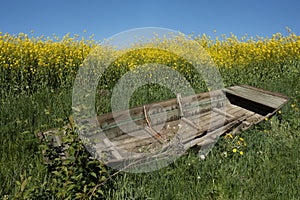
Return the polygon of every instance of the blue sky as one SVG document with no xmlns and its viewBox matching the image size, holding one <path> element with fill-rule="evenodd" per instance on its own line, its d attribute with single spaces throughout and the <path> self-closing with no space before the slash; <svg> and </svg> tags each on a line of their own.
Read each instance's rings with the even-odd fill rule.
<svg viewBox="0 0 300 200">
<path fill-rule="evenodd" d="M 94 0 L 90 1 L 64 0 L 41 0 L 37 1 L 29 0 L 1 0 L 0 23 L 0 31 L 4 33 L 17 34 L 20 32 L 29 33 L 34 30 L 36 36 L 41 35 L 50 36 L 55 33 L 60 36 L 64 35 L 68 32 L 82 36 L 89 36 L 94 34 L 96 40 L 102 40 L 120 32 L 130 29 L 144 27 L 160 27 L 172 29 L 179 31 L 185 34 L 205 34 L 213 36 L 216 29 L 217 35 L 233 33 L 239 36 L 246 34 L 253 36 L 257 35 L 264 36 L 270 36 L 276 32 L 287 33 L 285 27 L 288 26 L 295 34 L 300 35 L 300 0 L 249 0 L 245 1 L 241 0 L 159 0 L 125 0 L 121 1 L 113 0 Z"/>
</svg>

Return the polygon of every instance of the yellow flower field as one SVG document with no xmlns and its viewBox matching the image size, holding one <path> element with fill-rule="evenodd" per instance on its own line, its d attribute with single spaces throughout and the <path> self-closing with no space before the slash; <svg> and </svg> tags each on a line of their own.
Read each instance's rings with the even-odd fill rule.
<svg viewBox="0 0 300 200">
<path fill-rule="evenodd" d="M 63 85 L 70 85 L 74 79 L 78 69 L 94 47 L 96 47 L 98 43 L 91 38 L 86 39 L 77 35 L 71 36 L 68 34 L 61 38 L 55 36 L 52 38 L 40 36 L 41 37 L 35 37 L 22 33 L 15 35 L 0 32 L 0 59 L 1 81 L 4 86 L 8 82 L 7 88 L 18 87 L 26 82 L 27 87 L 34 87 L 31 83 L 36 83 L 50 87 L 57 87 Z M 224 36 L 221 39 L 217 37 L 213 39 L 204 35 L 192 38 L 199 43 L 211 57 L 215 64 L 220 68 L 229 69 L 233 67 L 244 68 L 253 68 L 252 70 L 262 70 L 262 74 L 268 74 L 274 65 L 280 65 L 300 59 L 300 37 L 291 32 L 286 36 L 278 33 L 269 38 L 258 37 L 245 39 L 245 37 L 240 39 L 236 36 L 232 34 L 228 37 Z M 118 58 L 113 64 L 112 72 L 116 77 L 116 74 L 131 69 L 139 64 L 150 63 L 158 63 L 167 65 L 177 70 L 185 76 L 194 79 L 189 75 L 194 74 L 193 68 L 190 64 L 175 54 L 169 52 L 151 48 L 145 48 L 140 50 L 130 52 Z M 200 52 L 194 52 L 188 55 L 192 58 L 199 56 Z M 181 47 L 181 51 L 185 51 L 184 47 Z M 175 40 L 174 48 L 177 48 Z"/>
<path fill-rule="evenodd" d="M 54 39 L 42 37 L 29 37 L 27 34 L 21 33 L 17 35 L 4 34 L 0 32 L 0 66 L 11 69 L 18 69 L 23 68 L 24 72 L 30 71 L 34 73 L 37 68 L 43 68 L 47 67 L 54 68 L 70 68 L 79 66 L 89 53 L 92 48 L 96 43 L 94 40 L 82 38 L 76 36 L 72 37 L 68 34 L 61 39 L 57 38 Z M 300 37 L 292 33 L 286 37 L 278 33 L 269 38 L 264 38 L 260 37 L 247 39 L 239 39 L 233 34 L 229 37 L 224 36 L 221 41 L 217 36 L 215 40 L 211 39 L 205 35 L 196 37 L 195 40 L 201 44 L 209 53 L 213 59 L 215 63 L 219 66 L 231 67 L 233 65 L 237 65 L 246 66 L 253 62 L 263 62 L 266 60 L 273 63 L 277 63 L 285 60 L 300 59 Z M 147 54 L 149 58 L 158 58 L 153 53 Z M 171 59 L 167 55 L 163 55 L 166 61 Z"/>
</svg>

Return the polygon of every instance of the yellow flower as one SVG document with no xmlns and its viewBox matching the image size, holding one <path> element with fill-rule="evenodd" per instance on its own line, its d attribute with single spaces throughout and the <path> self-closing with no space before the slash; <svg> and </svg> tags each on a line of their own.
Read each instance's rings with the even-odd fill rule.
<svg viewBox="0 0 300 200">
<path fill-rule="evenodd" d="M 237 149 L 235 148 L 231 151 L 234 153 L 238 152 L 237 151 Z"/>
<path fill-rule="evenodd" d="M 233 137 L 231 133 L 227 133 L 225 136 L 225 138 L 229 138 L 233 139 Z"/>
<path fill-rule="evenodd" d="M 242 151 L 239 152 L 241 156 L 242 155 L 245 153 Z"/>
</svg>

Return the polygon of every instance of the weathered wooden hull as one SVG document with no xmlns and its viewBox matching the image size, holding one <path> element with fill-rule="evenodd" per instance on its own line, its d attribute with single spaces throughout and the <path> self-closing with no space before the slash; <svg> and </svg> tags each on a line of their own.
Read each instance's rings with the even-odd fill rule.
<svg viewBox="0 0 300 200">
<path fill-rule="evenodd" d="M 248 128 L 252 125 L 260 122 L 266 118 L 271 116 L 283 106 L 289 99 L 284 95 L 267 91 L 253 87 L 243 85 L 241 86 L 235 86 L 219 90 L 182 98 L 179 95 L 177 98 L 153 104 L 133 108 L 128 111 L 123 111 L 105 114 L 98 117 L 98 121 L 106 137 L 105 142 L 96 142 L 98 137 L 97 135 L 88 136 L 96 154 L 102 152 L 105 148 L 109 149 L 109 153 L 107 161 L 108 164 L 141 159 L 150 155 L 157 155 L 153 152 L 159 152 L 163 155 L 171 145 L 179 145 L 182 149 L 186 150 L 196 145 L 203 146 L 215 143 L 219 136 L 225 133 L 230 132 L 234 133 L 240 130 L 244 130 Z M 176 144 L 173 142 L 175 139 L 178 140 Z"/>
<path fill-rule="evenodd" d="M 115 112 L 102 115 L 97 118 L 102 130 L 85 136 L 81 135 L 84 140 L 88 141 L 86 144 L 94 156 L 102 159 L 109 165 L 113 166 L 124 167 L 134 161 L 139 161 L 143 164 L 167 158 L 171 159 L 176 153 L 179 154 L 188 149 L 194 146 L 205 147 L 215 143 L 222 134 L 230 132 L 234 134 L 240 130 L 244 130 L 260 122 L 276 113 L 288 100 L 286 96 L 276 93 L 245 85 L 241 85 L 199 94 L 193 96 L 183 97 L 177 94 L 177 98 L 133 108 L 129 110 Z"/>
</svg>

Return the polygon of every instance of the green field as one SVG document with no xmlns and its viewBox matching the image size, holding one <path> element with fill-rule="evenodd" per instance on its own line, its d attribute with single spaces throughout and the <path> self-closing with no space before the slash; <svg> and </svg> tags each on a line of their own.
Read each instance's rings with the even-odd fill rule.
<svg viewBox="0 0 300 200">
<path fill-rule="evenodd" d="M 248 63 L 246 67 L 241 67 L 237 64 L 230 67 L 219 67 L 225 86 L 247 84 L 287 95 L 290 99 L 283 109 L 272 118 L 261 123 L 241 133 L 234 138 L 222 137 L 204 161 L 200 160 L 196 152 L 192 150 L 167 167 L 151 173 L 133 174 L 122 172 L 117 173 L 112 169 L 103 166 L 97 161 L 88 160 L 88 154 L 74 135 L 72 130 L 68 130 L 69 135 L 66 139 L 71 144 L 69 160 L 64 163 L 58 159 L 57 154 L 47 147 L 40 144 L 36 134 L 40 131 L 68 124 L 71 113 L 72 99 L 72 86 L 75 74 L 69 76 L 68 82 L 60 78 L 53 82 L 52 78 L 58 74 L 43 69 L 37 72 L 35 78 L 8 69 L 0 64 L 1 82 L 0 135 L 0 199 L 107 199 L 236 199 L 300 199 L 300 61 L 295 58 L 276 63 L 267 59 L 262 62 Z M 243 141 L 246 145 L 242 146 L 243 155 L 232 152 L 237 146 L 237 141 Z M 44 149 L 54 160 L 52 164 L 46 164 L 42 153 Z M 137 104 L 144 102 L 142 93 L 136 96 Z M 107 106 L 104 110 L 109 110 L 109 105 L 103 100 L 101 105 Z M 157 94 L 153 85 L 152 91 L 153 100 Z M 17 80 L 13 78 L 14 73 L 21 77 Z"/>
</svg>

